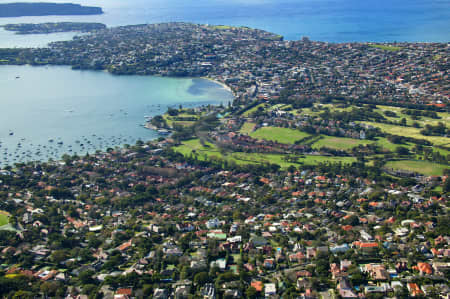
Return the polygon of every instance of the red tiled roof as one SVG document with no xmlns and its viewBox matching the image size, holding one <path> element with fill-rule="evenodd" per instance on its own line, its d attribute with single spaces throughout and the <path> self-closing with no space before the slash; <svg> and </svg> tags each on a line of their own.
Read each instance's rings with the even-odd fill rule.
<svg viewBox="0 0 450 299">
<path fill-rule="evenodd" d="M 116 293 L 116 294 L 121 295 L 126 295 L 131 296 L 132 294 L 132 289 L 128 288 L 121 288 L 117 290 Z"/>
<path fill-rule="evenodd" d="M 132 243 L 131 239 L 130 241 L 124 243 L 117 248 L 121 251 L 127 250 L 130 246 L 131 248 Z"/>
<path fill-rule="evenodd" d="M 418 265 L 417 266 L 419 271 L 427 274 L 432 274 L 433 272 L 431 265 L 427 263 L 418 263 Z"/>
<path fill-rule="evenodd" d="M 263 289 L 263 283 L 260 281 L 252 281 L 251 284 L 251 286 L 255 288 L 257 290 L 255 291 L 261 292 Z"/>
<path fill-rule="evenodd" d="M 378 247 L 378 243 L 374 242 L 370 242 L 372 243 L 360 243 L 359 246 L 361 248 L 373 248 Z"/>
<path fill-rule="evenodd" d="M 343 228 L 342 229 L 346 231 L 349 231 L 354 227 L 350 225 L 345 225 L 341 227 Z"/>
</svg>

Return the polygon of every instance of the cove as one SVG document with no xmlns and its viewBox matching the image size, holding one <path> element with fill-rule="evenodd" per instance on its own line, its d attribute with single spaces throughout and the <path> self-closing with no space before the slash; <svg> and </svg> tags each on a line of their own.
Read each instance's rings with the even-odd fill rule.
<svg viewBox="0 0 450 299">
<path fill-rule="evenodd" d="M 73 70 L 65 66 L 47 66 L 43 67 L 21 66 L 0 66 L 0 166 L 10 165 L 19 162 L 54 159 L 59 159 L 64 153 L 81 155 L 125 144 L 133 144 L 138 140 L 149 140 L 159 137 L 158 133 L 142 127 L 146 116 L 154 116 L 165 112 L 168 107 L 193 107 L 210 104 L 225 104 L 233 99 L 233 95 L 219 84 L 205 79 L 187 78 L 172 78 L 149 76 L 115 76 L 105 72 Z"/>
</svg>

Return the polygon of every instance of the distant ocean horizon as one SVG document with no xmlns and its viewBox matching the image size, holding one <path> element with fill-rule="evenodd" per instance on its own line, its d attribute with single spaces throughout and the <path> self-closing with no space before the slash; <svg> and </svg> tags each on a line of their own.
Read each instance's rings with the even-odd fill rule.
<svg viewBox="0 0 450 299">
<path fill-rule="evenodd" d="M 110 27 L 115 26 L 167 22 L 189 22 L 203 24 L 246 26 L 265 30 L 282 35 L 288 40 L 298 40 L 305 36 L 313 40 L 331 42 L 450 42 L 450 1 L 446 0 L 326 0 L 131 0 L 120 0 L 33 0 L 29 2 L 57 2 L 61 3 L 72 2 L 85 5 L 102 7 L 105 13 L 101 15 L 85 16 L 59 16 L 0 18 L 0 24 L 13 23 L 34 23 L 68 21 L 93 22 L 101 22 Z M 71 38 L 73 34 L 36 35 L 24 37 L 0 29 L 0 47 L 44 46 L 51 41 Z M 13 2 L 10 0 L 0 0 L 0 3 Z"/>
</svg>

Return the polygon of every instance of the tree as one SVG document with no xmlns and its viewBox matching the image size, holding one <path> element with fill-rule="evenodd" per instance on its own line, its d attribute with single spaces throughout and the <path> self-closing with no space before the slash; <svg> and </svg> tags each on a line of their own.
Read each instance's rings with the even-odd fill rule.
<svg viewBox="0 0 450 299">
<path fill-rule="evenodd" d="M 351 225 L 353 226 L 357 226 L 359 223 L 359 219 L 356 215 L 352 215 L 350 216 L 344 220 L 343 219 L 343 224 Z"/>
<path fill-rule="evenodd" d="M 150 298 L 153 293 L 153 286 L 150 284 L 144 284 L 143 288 L 143 292 L 145 297 Z"/>
<path fill-rule="evenodd" d="M 447 178 L 444 183 L 443 188 L 443 190 L 445 193 L 450 192 L 450 178 Z"/>
<path fill-rule="evenodd" d="M 244 218 L 244 216 L 239 209 L 238 209 L 234 211 L 233 214 L 233 218 L 235 221 L 238 220 L 243 220 Z"/>
<path fill-rule="evenodd" d="M 329 267 L 329 254 L 324 252 L 318 252 L 315 263 L 316 263 L 316 268 L 315 270 L 318 276 L 321 277 L 325 278 L 328 277 L 330 268 Z"/>
<path fill-rule="evenodd" d="M 366 279 L 360 270 L 359 267 L 352 265 L 349 269 L 348 271 L 350 279 L 353 285 L 356 286 L 363 285 L 366 281 Z"/>
<path fill-rule="evenodd" d="M 67 259 L 68 255 L 68 254 L 67 250 L 56 250 L 51 254 L 50 258 L 54 263 L 58 264 L 62 262 Z"/>
<path fill-rule="evenodd" d="M 169 107 L 167 113 L 171 116 L 176 116 L 180 113 L 179 112 L 177 109 L 171 108 Z"/>
<path fill-rule="evenodd" d="M 246 293 L 245 291 L 247 298 L 257 298 L 257 293 L 258 293 L 256 289 L 254 287 L 250 286 L 251 287 L 247 288 Z"/>
<path fill-rule="evenodd" d="M 48 296 L 53 297 L 60 293 L 61 289 L 64 289 L 60 282 L 48 282 L 48 281 L 41 284 L 40 289 L 44 294 Z"/>
<path fill-rule="evenodd" d="M 203 285 L 209 282 L 209 276 L 207 272 L 198 272 L 194 277 L 194 284 L 199 285 Z"/>
<path fill-rule="evenodd" d="M 395 290 L 395 295 L 399 298 L 407 298 L 409 297 L 409 293 L 407 288 L 405 287 L 407 286 L 402 286 L 404 287 L 396 287 Z"/>
<path fill-rule="evenodd" d="M 11 297 L 14 299 L 32 299 L 34 298 L 34 294 L 32 292 L 20 290 L 16 292 L 15 292 L 13 296 Z"/>
<path fill-rule="evenodd" d="M 78 278 L 79 282 L 83 285 L 92 284 L 96 283 L 95 282 L 94 278 L 93 280 L 94 271 L 90 270 L 86 270 L 86 271 L 81 272 Z"/>
<path fill-rule="evenodd" d="M 401 146 L 397 146 L 399 147 L 396 147 L 396 153 L 399 155 L 408 155 L 409 153 L 409 149 L 405 147 Z"/>
<path fill-rule="evenodd" d="M 180 279 L 183 280 L 187 278 L 188 278 L 188 268 L 187 266 L 183 266 L 180 273 Z"/>
<path fill-rule="evenodd" d="M 96 294 L 98 290 L 97 291 L 97 286 L 94 284 L 86 284 L 88 285 L 84 285 L 82 291 L 83 294 L 89 295 L 90 298 Z"/>
</svg>

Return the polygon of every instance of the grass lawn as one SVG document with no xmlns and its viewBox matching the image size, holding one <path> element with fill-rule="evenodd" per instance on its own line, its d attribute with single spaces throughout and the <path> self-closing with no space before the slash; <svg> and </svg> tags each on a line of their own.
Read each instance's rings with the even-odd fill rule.
<svg viewBox="0 0 450 299">
<path fill-rule="evenodd" d="M 442 186 L 438 186 L 434 188 L 433 191 L 439 192 L 443 192 L 443 187 Z"/>
<path fill-rule="evenodd" d="M 356 158 L 352 157 L 340 157 L 320 156 L 314 156 L 310 155 L 312 156 L 306 156 L 304 160 L 304 163 L 308 165 L 315 165 L 321 163 L 329 162 L 330 163 L 338 163 L 340 162 L 344 164 L 350 164 L 354 162 L 356 162 Z"/>
<path fill-rule="evenodd" d="M 396 169 L 401 169 L 415 172 L 430 176 L 433 175 L 442 175 L 445 169 L 449 168 L 449 166 L 434 163 L 425 161 L 407 160 L 401 161 L 393 161 L 386 163 L 386 167 Z"/>
<path fill-rule="evenodd" d="M 175 124 L 181 125 L 184 126 L 190 126 L 194 124 L 196 122 L 194 121 L 184 120 L 180 120 L 178 121 L 174 119 L 178 117 L 181 118 L 185 118 L 189 117 L 190 118 L 195 118 L 197 121 L 199 118 L 199 116 L 182 112 L 183 113 L 181 113 L 174 117 L 171 116 L 166 113 L 162 115 L 165 120 L 166 120 L 167 124 L 171 127 Z"/>
<path fill-rule="evenodd" d="M 382 137 L 377 137 L 377 139 L 376 143 L 382 147 L 383 148 L 388 150 L 392 152 L 395 152 L 397 147 L 401 146 L 404 147 L 405 147 L 411 150 L 414 146 L 415 145 L 411 143 L 399 144 L 395 144 L 391 142 L 386 138 Z"/>
<path fill-rule="evenodd" d="M 168 126 L 171 127 L 172 127 L 173 123 L 173 121 L 169 116 L 168 114 L 163 114 L 162 116 L 165 121 L 166 121 Z"/>
<path fill-rule="evenodd" d="M 256 111 L 261 107 L 265 108 L 266 103 L 261 103 L 263 104 L 259 104 L 254 107 L 250 109 L 249 109 L 243 113 L 242 114 L 243 117 L 247 117 L 252 113 Z"/>
<path fill-rule="evenodd" d="M 333 104 L 319 104 L 321 105 L 316 105 L 317 108 L 323 108 L 327 107 L 332 111 L 337 111 L 341 112 L 343 111 L 350 112 L 356 106 L 349 105 L 348 107 L 344 108 L 336 107 L 339 105 Z"/>
<path fill-rule="evenodd" d="M 185 126 L 185 127 L 194 125 L 196 123 L 193 121 L 174 121 L 170 124 L 172 125 L 176 124 L 178 125 Z"/>
<path fill-rule="evenodd" d="M 276 164 L 285 169 L 291 166 L 297 167 L 301 164 L 284 161 L 284 157 L 288 155 L 276 154 L 270 154 L 248 153 L 233 153 L 227 157 L 232 158 L 237 164 L 256 164 L 267 163 Z M 350 164 L 356 161 L 356 158 L 350 157 L 337 157 L 308 155 L 303 158 L 299 158 L 297 162 L 307 165 L 315 165 L 326 162 L 331 163 L 336 163 L 340 162 L 346 164 Z"/>
<path fill-rule="evenodd" d="M 319 140 L 312 145 L 313 148 L 318 149 L 322 147 L 326 147 L 341 150 L 345 150 L 353 148 L 358 146 L 359 145 L 364 145 L 372 143 L 374 143 L 374 141 L 367 140 L 363 140 L 348 138 L 339 137 L 323 136 L 323 138 Z"/>
<path fill-rule="evenodd" d="M 263 127 L 250 134 L 251 137 L 258 139 L 273 140 L 282 143 L 288 144 L 292 144 L 296 141 L 304 138 L 310 136 L 310 134 L 296 130 L 287 128 L 271 127 Z"/>
<path fill-rule="evenodd" d="M 183 112 L 184 113 L 180 113 L 176 116 L 174 117 L 188 117 L 198 119 L 199 117 L 199 116 L 195 114 L 191 114 Z"/>
<path fill-rule="evenodd" d="M 236 27 L 229 26 L 225 25 L 215 25 L 217 26 L 212 26 L 214 29 L 225 30 L 236 28 Z"/>
<path fill-rule="evenodd" d="M 381 123 L 371 122 L 362 122 L 379 128 L 382 129 L 381 130 L 390 134 L 393 134 L 401 136 L 417 138 L 418 139 L 424 139 L 429 141 L 436 145 L 441 145 L 450 146 L 450 138 L 445 137 L 433 136 L 425 136 L 419 133 L 421 129 L 412 127 L 406 127 L 400 126 Z"/>
<path fill-rule="evenodd" d="M 369 47 L 383 49 L 381 50 L 394 51 L 398 51 L 402 49 L 402 47 L 391 46 L 387 45 L 376 44 L 373 44 L 369 45 Z"/>
<path fill-rule="evenodd" d="M 201 143 L 199 139 L 191 139 L 193 140 L 184 141 L 183 144 L 174 148 L 175 151 L 179 152 L 184 155 L 189 155 L 192 151 L 196 151 L 200 155 L 204 154 L 208 156 L 215 155 L 221 155 L 217 147 L 214 145 L 210 143 L 206 142 L 204 147 Z"/>
<path fill-rule="evenodd" d="M 4 211 L 0 211 L 0 226 L 1 226 L 5 225 L 9 223 L 9 213 Z"/>
<path fill-rule="evenodd" d="M 240 254 L 232 254 L 233 259 L 234 263 L 236 263 L 241 259 Z"/>
<path fill-rule="evenodd" d="M 269 109 L 268 107 L 268 111 L 280 110 L 284 110 L 282 109 L 284 106 L 288 106 L 285 104 L 274 104 L 276 105 L 272 105 Z"/>
<path fill-rule="evenodd" d="M 240 133 L 245 134 L 250 134 L 252 132 L 254 127 L 255 127 L 255 123 L 249 122 L 245 122 L 241 129 L 240 128 Z"/>
<path fill-rule="evenodd" d="M 450 151 L 448 150 L 443 149 L 436 147 L 432 147 L 433 151 L 437 151 L 438 152 L 442 155 L 446 155 L 444 156 L 450 155 Z"/>
<path fill-rule="evenodd" d="M 296 112 L 300 115 L 301 115 L 318 116 L 319 114 L 323 112 L 324 111 L 313 111 L 312 108 L 302 108 Z"/>
</svg>

